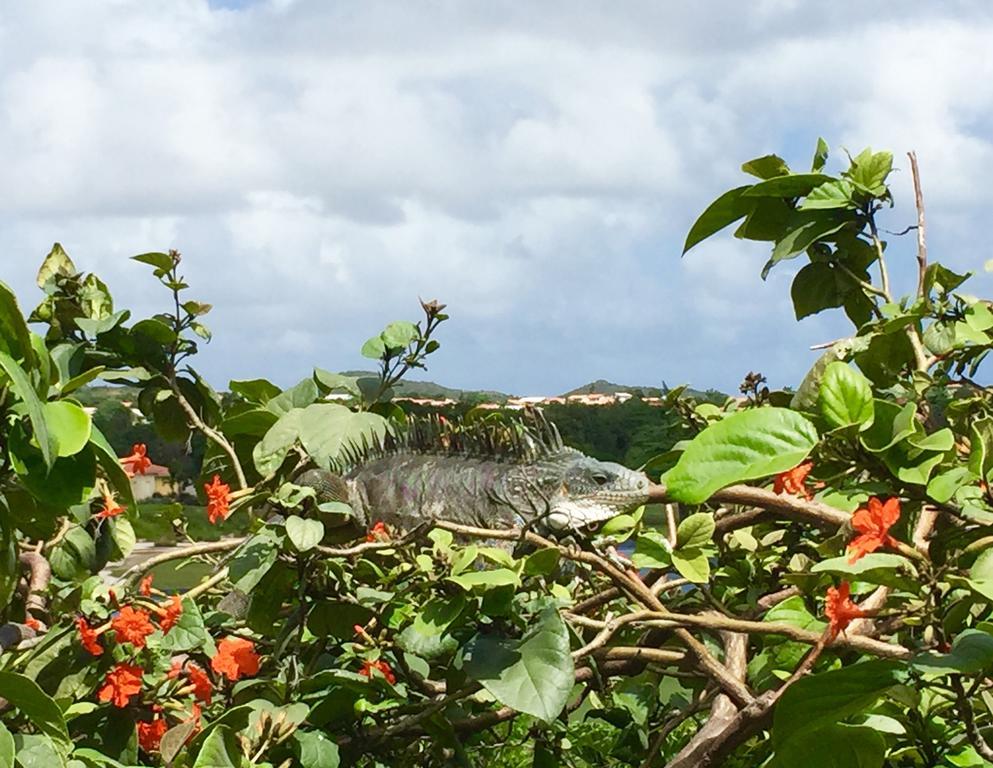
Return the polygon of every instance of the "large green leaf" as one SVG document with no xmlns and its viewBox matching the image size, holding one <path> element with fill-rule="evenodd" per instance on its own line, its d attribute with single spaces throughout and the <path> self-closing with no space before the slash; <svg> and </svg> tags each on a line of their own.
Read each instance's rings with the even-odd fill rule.
<svg viewBox="0 0 993 768">
<path fill-rule="evenodd" d="M 826 309 L 840 306 L 844 301 L 843 295 L 839 289 L 833 268 L 828 264 L 821 262 L 814 262 L 804 266 L 797 274 L 791 286 L 791 297 L 793 302 L 795 315 L 798 320 Z"/>
<path fill-rule="evenodd" d="M 832 180 L 832 177 L 818 173 L 810 173 L 808 174 L 793 174 L 782 176 L 777 176 L 754 185 L 744 193 L 746 197 L 799 197 L 807 195 L 815 188 Z"/>
<path fill-rule="evenodd" d="M 886 751 L 886 743 L 881 733 L 870 727 L 833 724 L 812 732 L 802 739 L 793 739 L 777 748 L 775 758 L 770 768 L 882 768 Z"/>
<path fill-rule="evenodd" d="M 27 409 L 34 435 L 46 466 L 51 467 L 54 463 L 56 456 L 56 447 L 54 438 L 49 432 L 45 417 L 43 404 L 33 388 L 30 381 L 25 373 L 15 360 L 6 352 L 0 350 L 0 367 L 10 380 L 10 385 L 15 395 L 21 399 Z"/>
<path fill-rule="evenodd" d="M 71 456 L 82 450 L 89 440 L 91 431 L 91 419 L 88 413 L 81 407 L 73 402 L 62 400 L 43 404 L 45 420 L 56 448 L 57 455 L 61 457 Z"/>
<path fill-rule="evenodd" d="M 106 438 L 95 425 L 91 425 L 89 441 L 97 461 L 116 491 L 120 498 L 124 500 L 131 510 L 135 511 L 136 505 L 130 480 L 120 463 L 115 451 Z"/>
<path fill-rule="evenodd" d="M 13 737 L 8 729 L 0 721 L 0 768 L 14 768 L 14 751 L 15 747 Z"/>
<path fill-rule="evenodd" d="M 800 210 L 830 210 L 851 208 L 855 206 L 853 199 L 855 191 L 854 185 L 846 179 L 838 179 L 828 181 L 812 190 L 799 207 Z"/>
<path fill-rule="evenodd" d="M 339 754 L 337 745 L 324 734 L 318 731 L 307 731 L 297 730 L 294 734 L 294 748 L 301 768 L 336 768 L 339 764 Z"/>
<path fill-rule="evenodd" d="M 710 566 L 707 551 L 696 548 L 678 549 L 672 552 L 672 564 L 683 577 L 694 583 L 705 583 L 709 580 L 710 572 Z"/>
<path fill-rule="evenodd" d="M 755 203 L 742 197 L 752 187 L 748 185 L 733 189 L 725 193 L 711 203 L 695 222 L 687 236 L 683 250 L 683 255 L 698 243 L 747 215 Z"/>
<path fill-rule="evenodd" d="M 866 424 L 872 421 L 874 414 L 874 405 L 871 387 L 867 379 L 859 372 L 846 363 L 836 361 L 829 364 L 824 373 L 819 390 L 819 405 L 821 413 L 827 423 L 834 428 L 847 426 L 853 424 Z"/>
<path fill-rule="evenodd" d="M 821 239 L 837 232 L 845 226 L 845 222 L 839 222 L 833 218 L 817 218 L 790 229 L 776 244 L 772 252 L 771 259 L 773 263 L 794 257 L 803 252 L 814 243 Z"/>
<path fill-rule="evenodd" d="M 0 672 L 0 697 L 4 698 L 28 717 L 35 728 L 48 737 L 66 754 L 71 748 L 71 743 L 62 713 L 55 701 L 44 692 L 35 681 L 24 675 L 8 672 Z"/>
<path fill-rule="evenodd" d="M 763 180 L 769 179 L 774 177 L 786 175 L 790 173 L 789 167 L 784 159 L 774 154 L 770 154 L 749 161 L 741 165 L 742 171 Z"/>
<path fill-rule="evenodd" d="M 276 396 L 268 400 L 265 404 L 265 408 L 276 414 L 281 416 L 297 408 L 304 408 L 315 402 L 319 395 L 318 387 L 313 378 L 307 378 Z"/>
<path fill-rule="evenodd" d="M 716 491 L 731 484 L 787 471 L 800 463 L 817 443 L 818 435 L 813 425 L 801 415 L 788 409 L 771 407 L 745 410 L 734 413 L 707 427 L 691 441 L 675 466 L 663 478 L 671 498 L 684 503 L 695 504 L 704 502 Z"/>
<path fill-rule="evenodd" d="M 284 461 L 289 451 L 299 438 L 304 408 L 295 408 L 282 414 L 277 421 L 265 434 L 262 440 L 257 443 L 253 450 L 253 461 L 258 472 L 264 476 L 275 472 Z"/>
<path fill-rule="evenodd" d="M 17 586 L 19 579 L 17 539 L 15 535 L 13 523 L 8 519 L 9 511 L 6 504 L 6 499 L 0 498 L 0 551 L 0 615 L 4 612 Z"/>
<path fill-rule="evenodd" d="M 290 515 L 285 522 L 286 533 L 290 541 L 300 553 L 308 551 L 321 542 L 324 535 L 324 527 L 321 521 L 302 518 L 295 515 Z"/>
<path fill-rule="evenodd" d="M 679 523 L 677 530 L 677 547 L 681 549 L 701 548 L 711 544 L 716 527 L 713 515 L 701 512 L 690 515 Z"/>
<path fill-rule="evenodd" d="M 300 420 L 299 437 L 304 448 L 317 464 L 327 468 L 341 460 L 343 449 L 349 445 L 361 445 L 366 442 L 373 443 L 380 441 L 388 430 L 390 424 L 380 415 L 368 412 L 356 413 L 343 406 L 330 403 L 317 403 L 306 408 Z"/>
<path fill-rule="evenodd" d="M 213 729 L 206 737 L 192 768 L 240 768 L 249 764 L 239 748 L 235 736 L 227 726 L 222 725 Z"/>
<path fill-rule="evenodd" d="M 956 673 L 972 675 L 993 666 L 993 635 L 977 629 L 966 629 L 954 639 L 950 652 L 945 654 L 933 653 L 922 654 L 912 659 L 912 666 L 920 671 L 933 674 L 945 674 Z"/>
<path fill-rule="evenodd" d="M 873 660 L 802 678 L 788 688 L 775 709 L 772 736 L 777 753 L 790 750 L 810 739 L 813 733 L 865 710 L 889 689 L 901 682 L 899 674 L 904 667 L 904 663 L 888 660 Z"/>
<path fill-rule="evenodd" d="M 564 708 L 574 684 L 575 669 L 571 654 L 567 627 L 555 609 L 545 609 L 536 626 L 519 641 L 502 638 L 495 635 L 477 635 L 466 649 L 465 669 L 470 678 L 477 680 L 501 703 L 517 711 L 532 715 L 546 722 L 554 720 Z"/>
<path fill-rule="evenodd" d="M 29 331 L 17 302 L 14 292 L 4 283 L 0 281 L 0 349 L 8 354 L 14 359 L 21 359 L 25 361 L 25 367 L 31 368 L 31 344 Z"/>
<path fill-rule="evenodd" d="M 908 576 L 912 578 L 916 576 L 916 572 L 911 561 L 900 555 L 882 552 L 875 552 L 863 556 L 851 564 L 848 555 L 832 558 L 816 563 L 811 569 L 811 573 L 829 573 L 845 577 L 851 580 L 878 584 L 895 585 L 906 584 Z"/>
</svg>

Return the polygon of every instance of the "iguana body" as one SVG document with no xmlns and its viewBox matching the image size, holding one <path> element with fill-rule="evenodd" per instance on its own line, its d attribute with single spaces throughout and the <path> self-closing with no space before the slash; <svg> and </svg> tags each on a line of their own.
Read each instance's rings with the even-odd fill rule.
<svg viewBox="0 0 993 768">
<path fill-rule="evenodd" d="M 349 503 L 357 523 L 367 526 L 379 521 L 407 530 L 424 521 L 436 519 L 488 528 L 529 527 L 557 530 L 579 530 L 601 522 L 647 502 L 649 478 L 616 463 L 599 461 L 563 445 L 557 430 L 538 415 L 530 415 L 524 423 L 456 426 L 439 419 L 414 422 L 402 437 L 389 437 L 376 444 L 350 448 L 336 472 L 310 470 L 296 481 L 317 488 L 319 500 L 333 499 Z"/>
</svg>

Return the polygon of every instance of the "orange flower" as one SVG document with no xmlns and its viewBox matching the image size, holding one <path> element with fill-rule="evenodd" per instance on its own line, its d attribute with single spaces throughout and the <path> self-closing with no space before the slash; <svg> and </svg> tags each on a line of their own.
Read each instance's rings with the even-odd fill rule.
<svg viewBox="0 0 993 768">
<path fill-rule="evenodd" d="M 374 661 L 363 661 L 362 668 L 359 673 L 371 678 L 372 676 L 372 670 L 378 670 L 383 676 L 390 684 L 394 684 L 396 680 L 395 676 L 390 666 L 385 662 L 381 660 Z"/>
<path fill-rule="evenodd" d="M 147 597 L 151 595 L 153 578 L 153 574 L 149 573 L 140 581 L 139 590 L 140 594 Z"/>
<path fill-rule="evenodd" d="M 40 621 L 30 616 L 25 617 L 24 625 L 37 632 L 42 630 L 42 625 Z"/>
<path fill-rule="evenodd" d="M 852 527 L 860 533 L 848 546 L 850 554 L 849 563 L 854 563 L 862 557 L 885 545 L 896 547 L 899 543 L 888 533 L 891 526 L 896 523 L 900 515 L 900 499 L 893 497 L 882 503 L 876 496 L 868 500 L 868 508 L 860 508 L 852 515 Z"/>
<path fill-rule="evenodd" d="M 118 642 L 131 642 L 136 649 L 144 648 L 147 636 L 155 632 L 155 627 L 151 624 L 149 612 L 139 609 L 135 609 L 130 606 L 124 606 L 111 621 L 111 628 L 115 631 Z"/>
<path fill-rule="evenodd" d="M 98 638 L 100 633 L 90 627 L 85 619 L 81 617 L 77 617 L 75 621 L 80 635 L 80 641 L 84 648 L 94 656 L 99 656 L 103 654 L 104 650 L 100 644 Z"/>
<path fill-rule="evenodd" d="M 177 679 L 183 674 L 183 662 L 178 659 L 173 659 L 171 662 L 170 668 L 166 675 L 168 679 Z"/>
<path fill-rule="evenodd" d="M 98 699 L 103 702 L 112 702 L 116 706 L 122 708 L 128 705 L 130 697 L 139 693 L 141 689 L 143 671 L 141 667 L 124 663 L 117 663 L 114 668 L 107 672 L 104 685 L 98 692 Z"/>
<path fill-rule="evenodd" d="M 138 741 L 141 749 L 147 753 L 155 752 L 159 750 L 161 740 L 168 728 L 165 718 L 158 716 L 149 722 L 139 721 L 137 724 Z"/>
<path fill-rule="evenodd" d="M 218 653 L 211 659 L 211 666 L 214 671 L 227 677 L 234 682 L 243 676 L 252 676 L 258 672 L 260 664 L 260 656 L 255 653 L 254 645 L 251 641 L 237 637 L 226 637 L 218 643 Z"/>
<path fill-rule="evenodd" d="M 117 504 L 112 493 L 105 493 L 103 499 L 103 508 L 94 515 L 94 519 L 100 520 L 120 515 L 125 512 L 125 508 Z"/>
<path fill-rule="evenodd" d="M 215 474 L 211 483 L 203 485 L 208 501 L 207 512 L 210 523 L 216 524 L 218 520 L 224 521 L 229 515 L 230 486 L 220 481 L 219 475 Z"/>
<path fill-rule="evenodd" d="M 839 588 L 832 587 L 828 589 L 825 604 L 825 614 L 830 620 L 830 635 L 832 639 L 845 630 L 852 620 L 865 617 L 866 613 L 850 600 L 850 584 L 842 581 Z"/>
<path fill-rule="evenodd" d="M 210 706 L 212 700 L 213 684 L 205 671 L 197 665 L 191 663 L 187 671 L 190 683 L 194 686 L 193 695 L 199 700 Z"/>
<path fill-rule="evenodd" d="M 805 484 L 806 477 L 813 468 L 813 463 L 807 461 L 788 471 L 778 474 L 774 479 L 774 493 L 779 494 L 788 493 L 808 500 L 812 499 L 812 494 Z"/>
<path fill-rule="evenodd" d="M 367 535 L 366 539 L 368 542 L 385 541 L 390 541 L 390 534 L 384 522 L 380 521 L 375 524 Z"/>
<path fill-rule="evenodd" d="M 147 448 L 145 444 L 133 444 L 131 455 L 119 459 L 119 460 L 127 475 L 132 477 L 138 474 L 144 474 L 152 464 L 151 460 L 146 456 Z"/>
<path fill-rule="evenodd" d="M 157 609 L 159 614 L 159 623 L 164 633 L 169 631 L 175 624 L 182 612 L 182 607 L 181 598 L 177 593 L 171 596 L 169 605 L 163 609 L 161 608 Z"/>
</svg>

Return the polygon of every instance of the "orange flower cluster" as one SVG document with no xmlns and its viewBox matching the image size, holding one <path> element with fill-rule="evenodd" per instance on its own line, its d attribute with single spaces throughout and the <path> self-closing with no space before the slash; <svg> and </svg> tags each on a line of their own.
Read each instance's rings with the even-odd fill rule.
<svg viewBox="0 0 993 768">
<path fill-rule="evenodd" d="M 781 473 L 774 478 L 774 493 L 779 494 L 788 493 L 809 500 L 814 496 L 805 484 L 806 479 L 813 467 L 813 463 L 808 461 L 786 472 Z"/>
<path fill-rule="evenodd" d="M 388 664 L 380 659 L 375 661 L 363 661 L 362 668 L 359 673 L 371 678 L 373 670 L 379 671 L 389 684 L 393 684 L 397 681 L 394 672 Z"/>
<path fill-rule="evenodd" d="M 391 537 L 389 532 L 384 522 L 380 521 L 375 523 L 367 535 L 366 539 L 368 542 L 389 541 Z"/>
<path fill-rule="evenodd" d="M 143 596 L 147 597 L 151 596 L 152 590 L 153 574 L 150 573 L 141 579 L 139 587 L 139 593 Z"/>
<path fill-rule="evenodd" d="M 94 519 L 100 520 L 118 516 L 125 512 L 125 508 L 117 504 L 112 493 L 105 493 L 103 499 L 103 507 L 94 515 Z"/>
<path fill-rule="evenodd" d="M 889 529 L 898 521 L 901 512 L 899 499 L 894 497 L 884 502 L 873 496 L 868 502 L 868 508 L 860 508 L 852 515 L 852 527 L 860 533 L 848 546 L 850 554 L 849 563 L 854 563 L 864 556 L 884 546 L 896 547 L 900 543 L 889 534 Z"/>
<path fill-rule="evenodd" d="M 135 609 L 130 606 L 124 606 L 111 621 L 111 628 L 115 631 L 118 642 L 131 642 L 137 650 L 145 647 L 147 637 L 155 631 L 155 626 L 151 623 L 149 613 L 141 609 Z"/>
<path fill-rule="evenodd" d="M 145 753 L 151 753 L 159 750 L 161 740 L 168 729 L 167 721 L 162 716 L 156 716 L 150 722 L 139 721 L 137 725 L 138 744 Z"/>
<path fill-rule="evenodd" d="M 260 665 L 260 658 L 254 649 L 254 645 L 251 641 L 237 637 L 226 637 L 217 644 L 218 653 L 211 660 L 211 666 L 214 671 L 225 676 L 231 681 L 235 681 L 244 676 L 252 676 L 258 672 Z"/>
<path fill-rule="evenodd" d="M 152 465 L 151 459 L 147 457 L 147 448 L 145 444 L 134 444 L 132 447 L 132 453 L 128 456 L 120 458 L 119 460 L 126 474 L 130 477 L 137 475 L 144 474 Z"/>
<path fill-rule="evenodd" d="M 182 662 L 175 660 L 166 676 L 170 679 L 178 679 L 185 672 L 190 685 L 186 691 L 192 693 L 196 699 L 207 704 L 211 704 L 214 685 L 205 671 L 197 664 L 189 662 L 184 666 Z"/>
<path fill-rule="evenodd" d="M 850 583 L 842 582 L 838 588 L 832 587 L 828 589 L 825 604 L 825 614 L 828 618 L 830 623 L 829 629 L 830 639 L 835 638 L 839 633 L 844 631 L 852 620 L 865 617 L 866 613 L 850 600 Z"/>
<path fill-rule="evenodd" d="M 164 633 L 168 632 L 175 624 L 182 612 L 182 606 L 181 597 L 177 594 L 173 594 L 170 599 L 169 604 L 164 608 L 157 609 L 160 627 Z"/>
<path fill-rule="evenodd" d="M 104 686 L 98 692 L 98 699 L 103 702 L 111 702 L 116 706 L 122 708 L 127 706 L 131 697 L 141 692 L 143 671 L 141 667 L 124 663 L 118 663 L 106 674 Z"/>
<path fill-rule="evenodd" d="M 220 481 L 219 475 L 215 474 L 213 477 L 212 482 L 204 485 L 204 490 L 208 501 L 207 512 L 210 523 L 215 524 L 220 520 L 226 520 L 230 513 L 229 507 L 230 499 L 230 486 Z"/>
<path fill-rule="evenodd" d="M 103 654 L 104 650 L 98 640 L 99 636 L 102 632 L 92 629 L 84 618 L 77 616 L 76 621 L 77 629 L 79 633 L 81 645 L 90 653 L 94 656 L 99 656 Z"/>
</svg>

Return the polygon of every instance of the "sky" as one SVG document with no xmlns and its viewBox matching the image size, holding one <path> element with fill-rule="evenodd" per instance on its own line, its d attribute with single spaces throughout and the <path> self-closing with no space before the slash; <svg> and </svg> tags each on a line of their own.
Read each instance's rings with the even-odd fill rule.
<svg viewBox="0 0 993 768">
<path fill-rule="evenodd" d="M 599 378 L 632 385 L 690 384 L 733 392 L 748 371 L 761 371 L 773 386 L 795 385 L 818 356 L 808 347 L 850 334 L 848 322 L 831 312 L 795 322 L 788 287 L 802 260 L 780 264 L 765 282 L 758 277 L 769 247 L 721 234 L 681 257 L 682 243 L 696 216 L 721 192 L 747 181 L 738 167 L 752 157 L 774 152 L 806 170 L 819 135 L 830 144 L 834 160 L 869 146 L 895 152 L 894 207 L 883 226 L 895 231 L 915 222 L 907 150 L 917 150 L 924 184 L 931 256 L 954 268 L 978 272 L 971 292 L 990 296 L 986 224 L 993 201 L 993 7 L 986 2 L 820 3 L 774 0 L 681 3 L 548 0 L 541 2 L 333 2 L 329 0 L 111 0 L 81 4 L 37 0 L 0 6 L 0 279 L 13 287 L 26 310 L 40 299 L 33 276 L 54 241 L 61 242 L 81 270 L 97 272 L 109 285 L 118 304 L 142 316 L 168 309 L 168 297 L 131 255 L 176 248 L 193 297 L 215 305 L 207 320 L 215 335 L 194 363 L 219 388 L 230 379 L 267 377 L 286 387 L 317 366 L 337 371 L 367 366 L 357 350 L 391 320 L 419 318 L 418 297 L 446 302 L 450 316 L 424 377 L 455 387 L 495 389 L 519 395 L 560 393 Z M 913 288 L 914 234 L 892 238 L 890 265 L 897 291 Z"/>
</svg>

